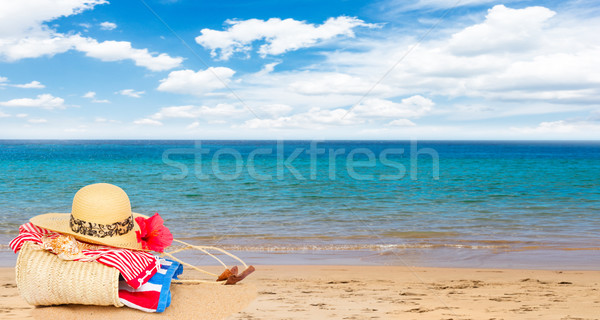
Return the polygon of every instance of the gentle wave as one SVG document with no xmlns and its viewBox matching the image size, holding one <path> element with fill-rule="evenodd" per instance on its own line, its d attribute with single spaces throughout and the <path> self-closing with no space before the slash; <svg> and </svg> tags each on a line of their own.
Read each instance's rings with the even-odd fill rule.
<svg viewBox="0 0 600 320">
<path fill-rule="evenodd" d="M 434 238 L 438 239 L 459 237 L 462 234 L 455 232 L 446 232 L 408 231 L 404 232 L 394 231 L 382 232 L 378 234 L 359 234 L 337 235 L 333 236 L 327 235 L 314 235 L 292 236 L 269 234 L 232 234 L 228 233 L 225 238 L 245 238 L 265 240 L 295 240 L 299 241 L 312 240 L 321 240 L 325 241 L 338 240 L 378 239 L 381 237 L 388 238 L 411 239 L 425 239 Z M 186 239 L 197 241 L 209 241 L 220 237 L 210 236 L 195 236 L 193 237 L 186 237 Z"/>
<path fill-rule="evenodd" d="M 444 243 L 428 243 L 424 242 L 418 243 L 396 244 L 350 244 L 292 245 L 288 244 L 284 245 L 274 245 L 270 244 L 264 245 L 236 245 L 219 243 L 209 244 L 213 246 L 230 251 L 249 252 L 288 253 L 318 252 L 327 251 L 368 251 L 375 252 L 379 255 L 394 255 L 403 250 L 425 250 L 448 249 L 486 250 L 492 253 L 550 250 L 569 251 L 600 251 L 600 247 L 577 247 L 563 246 L 552 244 L 541 244 L 521 246 L 522 242 L 514 241 L 481 241 L 480 243 L 474 244 Z M 6 252 L 11 250 L 7 244 L 0 244 L 0 251 Z M 180 245 L 172 245 L 169 250 L 176 250 L 185 247 Z M 186 242 L 198 243 L 197 239 L 184 239 Z M 213 254 L 220 255 L 218 251 Z"/>
<path fill-rule="evenodd" d="M 237 245 L 229 245 L 217 244 L 218 247 L 226 250 L 237 251 L 273 252 L 278 252 L 319 251 L 359 251 L 363 250 L 374 251 L 386 251 L 398 249 L 424 249 L 447 248 L 481 249 L 507 249 L 511 247 L 507 246 L 477 245 L 445 244 L 361 244 L 322 245 L 284 245 L 280 246 L 276 245 L 249 245 L 245 246 Z M 183 246 L 175 246 L 174 249 L 180 248 Z"/>
<path fill-rule="evenodd" d="M 432 249 L 451 248 L 460 249 L 483 250 L 510 252 L 541 250 L 549 250 L 582 251 L 589 250 L 591 251 L 600 250 L 600 247 L 569 247 L 550 244 L 541 244 L 525 246 L 517 246 L 500 241 L 494 242 L 491 241 L 486 244 L 468 244 L 446 243 L 418 243 L 396 244 L 329 244 L 311 245 L 304 244 L 296 245 L 289 244 L 281 245 L 274 245 L 270 244 L 266 245 L 241 245 L 223 244 L 219 243 L 213 245 L 226 250 L 237 251 L 272 252 L 289 252 L 312 251 L 373 251 L 382 252 L 398 250 L 415 249 Z M 174 246 L 175 250 L 183 246 Z"/>
</svg>

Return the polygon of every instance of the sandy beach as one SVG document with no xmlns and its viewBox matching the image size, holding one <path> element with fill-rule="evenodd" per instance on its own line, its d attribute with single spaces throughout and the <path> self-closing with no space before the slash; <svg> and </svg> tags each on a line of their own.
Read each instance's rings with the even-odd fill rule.
<svg viewBox="0 0 600 320">
<path fill-rule="evenodd" d="M 123 318 L 134 319 L 393 319 L 589 319 L 600 319 L 600 271 L 570 271 L 432 268 L 389 266 L 257 266 L 257 271 L 237 286 L 201 285 L 173 285 L 173 304 L 162 314 L 149 314 L 125 308 L 85 306 L 63 306 L 36 308 L 30 306 L 19 297 L 14 278 L 14 268 L 0 268 L 0 280 L 2 293 L 0 297 L 0 319 L 119 319 Z M 187 272 L 184 276 L 193 277 L 193 273 Z"/>
</svg>

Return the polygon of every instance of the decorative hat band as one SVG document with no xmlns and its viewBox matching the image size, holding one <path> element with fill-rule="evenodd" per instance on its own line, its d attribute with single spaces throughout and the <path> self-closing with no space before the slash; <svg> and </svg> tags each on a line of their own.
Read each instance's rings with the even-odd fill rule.
<svg viewBox="0 0 600 320">
<path fill-rule="evenodd" d="M 101 238 L 119 236 L 126 234 L 134 228 L 134 223 L 133 216 L 129 216 L 129 217 L 122 221 L 110 224 L 102 224 L 84 221 L 84 220 L 77 219 L 71 216 L 70 221 L 70 227 L 72 231 L 79 234 Z"/>
</svg>

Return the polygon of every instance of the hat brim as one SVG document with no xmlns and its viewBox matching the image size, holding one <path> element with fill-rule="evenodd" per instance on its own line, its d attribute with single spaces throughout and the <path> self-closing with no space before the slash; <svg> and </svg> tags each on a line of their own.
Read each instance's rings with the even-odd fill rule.
<svg viewBox="0 0 600 320">
<path fill-rule="evenodd" d="M 147 216 L 136 213 L 132 213 L 134 220 L 134 229 L 123 235 L 101 238 L 83 235 L 73 232 L 70 227 L 70 223 L 71 213 L 47 213 L 30 218 L 31 223 L 39 227 L 43 228 L 63 234 L 70 235 L 79 240 L 89 243 L 127 249 L 136 250 L 149 251 L 142 248 L 142 244 L 137 241 L 136 231 L 140 231 L 140 227 L 134 219 L 138 217 L 148 218 Z"/>
</svg>

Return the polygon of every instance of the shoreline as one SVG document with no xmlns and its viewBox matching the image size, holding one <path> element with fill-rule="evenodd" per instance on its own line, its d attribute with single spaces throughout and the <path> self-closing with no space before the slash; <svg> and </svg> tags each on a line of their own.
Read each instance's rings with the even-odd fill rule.
<svg viewBox="0 0 600 320">
<path fill-rule="evenodd" d="M 195 314 L 202 314 L 208 319 L 226 318 L 231 319 L 305 319 L 309 318 L 364 319 L 375 317 L 386 319 L 503 319 L 596 319 L 600 308 L 600 299 L 598 293 L 600 281 L 600 271 L 527 270 L 511 269 L 439 268 L 389 266 L 291 265 L 285 266 L 257 265 L 255 273 L 243 281 L 241 286 L 184 286 L 173 290 L 173 303 L 163 315 L 148 314 L 133 310 L 91 306 L 64 306 L 45 308 L 34 308 L 26 304 L 20 297 L 14 282 L 14 268 L 0 268 L 0 280 L 2 284 L 2 294 L 0 298 L 0 309 L 6 317 L 29 319 L 47 318 L 76 319 L 83 311 L 93 319 L 116 319 L 124 316 L 134 319 L 150 319 L 161 316 L 177 319 Z M 184 271 L 182 278 L 195 275 L 189 271 Z M 190 296 L 194 287 L 197 291 L 193 300 Z M 198 300 L 198 294 L 204 295 Z M 229 315 L 225 313 L 241 312 Z"/>
<path fill-rule="evenodd" d="M 300 265 L 320 266 L 329 265 L 352 266 L 383 266 L 468 269 L 470 268 L 489 269 L 540 270 L 600 271 L 600 255 L 596 254 L 599 250 L 561 250 L 557 249 L 516 251 L 506 251 L 478 250 L 454 248 L 436 248 L 434 249 L 404 249 L 400 251 L 348 250 L 333 250 L 273 251 L 249 251 L 227 250 L 248 263 L 256 265 L 277 265 L 281 266 Z M 178 258 L 195 265 L 217 265 L 216 261 L 206 255 L 193 251 L 186 251 L 178 254 Z M 7 248 L 0 250 L 0 268 L 11 268 L 15 266 L 17 255 Z M 222 256 L 215 254 L 224 259 L 225 264 L 236 263 L 227 257 Z"/>
</svg>

